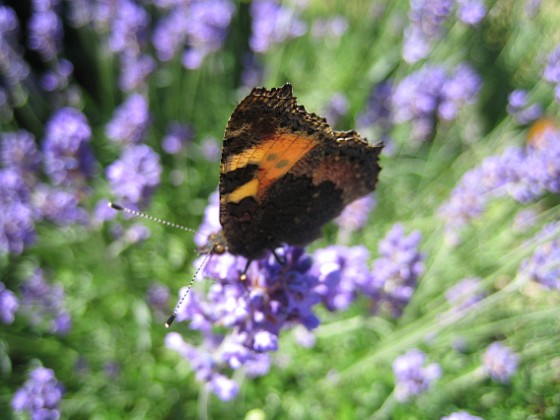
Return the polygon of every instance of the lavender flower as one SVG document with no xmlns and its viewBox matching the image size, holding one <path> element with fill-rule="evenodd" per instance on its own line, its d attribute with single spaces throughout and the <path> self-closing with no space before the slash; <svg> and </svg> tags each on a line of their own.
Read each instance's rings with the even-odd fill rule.
<svg viewBox="0 0 560 420">
<path fill-rule="evenodd" d="M 202 154 L 205 159 L 211 162 L 217 161 L 219 159 L 221 150 L 215 137 L 206 137 L 201 140 L 201 144 Z"/>
<path fill-rule="evenodd" d="M 62 22 L 58 15 L 52 10 L 46 10 L 33 13 L 29 21 L 29 35 L 28 42 L 29 48 L 38 52 L 45 62 L 54 60 L 60 50 L 63 35 Z"/>
<path fill-rule="evenodd" d="M 560 239 L 556 238 L 537 247 L 537 248 L 531 257 L 523 261 L 520 267 L 520 272 L 526 274 L 534 281 L 549 289 L 556 289 L 560 290 Z"/>
<path fill-rule="evenodd" d="M 19 307 L 19 301 L 15 294 L 11 291 L 6 288 L 3 282 L 0 282 L 0 320 L 5 324 L 10 324 L 14 322 L 15 314 Z"/>
<path fill-rule="evenodd" d="M 345 207 L 341 214 L 334 221 L 339 227 L 339 237 L 344 242 L 348 240 L 349 235 L 363 228 L 367 222 L 370 214 L 376 204 L 375 198 L 370 194 L 354 201 Z"/>
<path fill-rule="evenodd" d="M 106 170 L 106 175 L 114 192 L 125 204 L 139 206 L 145 205 L 150 198 L 155 189 L 159 185 L 162 169 L 160 163 L 159 156 L 148 146 L 144 144 L 131 146 L 125 149 L 120 159 L 112 163 Z"/>
<path fill-rule="evenodd" d="M 40 184 L 34 190 L 32 194 L 32 201 L 35 208 L 39 211 L 42 218 L 61 226 L 67 226 L 76 223 L 85 224 L 88 219 L 88 215 L 86 211 L 78 206 L 79 201 L 76 195 L 60 189 L 53 188 L 44 184 Z"/>
<path fill-rule="evenodd" d="M 32 419 L 58 419 L 60 416 L 59 404 L 64 392 L 64 387 L 59 383 L 54 374 L 53 370 L 43 367 L 39 367 L 30 372 L 29 378 L 24 384 L 14 395 L 12 399 L 12 406 L 15 411 L 20 412 L 27 411 Z"/>
<path fill-rule="evenodd" d="M 453 6 L 453 0 L 410 0 L 411 10 L 409 14 L 410 26 L 405 29 L 404 37 L 403 58 L 410 63 L 415 63 L 421 59 L 426 58 L 429 52 L 429 48 L 432 41 L 442 36 L 442 27 L 451 14 Z"/>
<path fill-rule="evenodd" d="M 365 247 L 358 246 L 354 247 L 331 246 L 316 251 L 313 255 L 313 265 L 309 273 L 318 278 L 318 283 L 314 290 L 320 297 L 326 308 L 332 311 L 339 310 L 346 310 L 356 297 L 356 285 L 361 285 L 367 283 L 370 276 L 367 264 L 369 253 Z"/>
<path fill-rule="evenodd" d="M 216 51 L 221 48 L 224 42 L 231 19 L 235 10 L 234 4 L 228 0 L 195 0 L 189 5 L 188 16 L 189 18 L 186 26 L 190 48 L 185 53 L 183 57 L 183 65 L 189 69 L 194 69 L 200 66 L 204 57 L 210 53 Z"/>
<path fill-rule="evenodd" d="M 394 391 L 396 400 L 401 402 L 405 402 L 429 389 L 432 383 L 441 376 L 441 367 L 436 363 L 432 363 L 425 366 L 426 362 L 426 355 L 421 351 L 417 349 L 412 349 L 405 354 L 396 358 L 393 364 L 393 370 L 396 382 Z"/>
<path fill-rule="evenodd" d="M 157 56 L 160 61 L 166 62 L 172 60 L 185 43 L 187 36 L 187 31 L 189 19 L 188 7 L 179 7 L 172 8 L 169 14 L 160 19 L 157 23 L 152 36 L 152 42 L 156 51 Z"/>
<path fill-rule="evenodd" d="M 123 54 L 121 57 L 121 72 L 119 78 L 119 86 L 122 91 L 129 92 L 140 89 L 145 83 L 148 77 L 156 68 L 156 62 L 152 57 L 146 54 L 139 55 L 133 54 Z"/>
<path fill-rule="evenodd" d="M 518 124 L 528 124 L 536 120 L 542 116 L 543 111 L 539 104 L 535 104 L 528 106 L 527 101 L 527 92 L 524 90 L 513 90 L 508 97 L 508 105 L 507 110 L 510 115 L 512 115 Z"/>
<path fill-rule="evenodd" d="M 117 0 L 112 11 L 111 30 L 109 40 L 109 48 L 116 53 L 137 55 L 143 44 L 144 44 L 147 38 L 147 33 L 150 17 L 144 8 L 138 4 L 130 0 Z"/>
<path fill-rule="evenodd" d="M 346 18 L 342 16 L 336 16 L 326 19 L 316 19 L 313 23 L 311 31 L 312 36 L 319 39 L 328 38 L 339 38 L 343 36 L 347 31 L 349 26 L 348 22 Z"/>
<path fill-rule="evenodd" d="M 393 123 L 391 101 L 393 94 L 393 86 L 391 82 L 384 81 L 374 86 L 374 87 L 370 94 L 365 110 L 358 116 L 357 125 L 361 128 L 376 124 L 380 126 L 385 133 L 392 129 Z"/>
<path fill-rule="evenodd" d="M 396 122 L 411 121 L 413 126 L 413 137 L 417 140 L 427 140 L 433 133 L 437 117 L 448 120 L 453 120 L 464 105 L 472 103 L 481 85 L 480 78 L 467 64 L 458 65 L 449 77 L 443 68 L 435 66 L 426 66 L 402 80 L 396 88 L 392 100 L 394 113 Z"/>
<path fill-rule="evenodd" d="M 558 84 L 560 83 L 560 45 L 558 45 L 548 56 L 547 60 L 547 64 L 544 70 L 543 75 L 544 80 L 551 83 Z"/>
<path fill-rule="evenodd" d="M 60 91 L 67 87 L 69 82 L 69 79 L 74 69 L 73 64 L 69 61 L 64 59 L 60 59 L 54 66 L 54 68 L 48 71 L 41 77 L 40 82 L 42 88 L 48 92 Z"/>
<path fill-rule="evenodd" d="M 518 356 L 510 349 L 499 342 L 494 342 L 488 347 L 483 356 L 483 367 L 486 373 L 496 382 L 507 383 L 512 375 L 514 374 L 518 366 Z"/>
<path fill-rule="evenodd" d="M 457 13 L 459 20 L 466 24 L 474 26 L 482 21 L 486 14 L 486 8 L 481 0 L 458 0 L 457 2 L 459 7 Z"/>
<path fill-rule="evenodd" d="M 153 283 L 149 288 L 146 294 L 146 299 L 150 306 L 159 311 L 162 312 L 166 311 L 169 302 L 170 296 L 169 288 L 162 284 Z"/>
<path fill-rule="evenodd" d="M 463 311 L 473 307 L 477 303 L 484 298 L 484 294 L 481 291 L 480 279 L 476 278 L 465 278 L 446 291 L 445 296 L 446 300 L 451 304 L 456 311 Z"/>
<path fill-rule="evenodd" d="M 36 215 L 34 210 L 31 205 L 29 195 L 29 190 L 22 177 L 20 172 L 10 168 L 0 169 L 0 207 L 2 210 L 0 213 L 0 252 L 7 252 L 15 254 L 20 254 L 26 246 L 30 245 L 35 239 L 35 229 L 34 222 Z"/>
<path fill-rule="evenodd" d="M 140 142 L 145 135 L 149 125 L 150 117 L 147 100 L 142 95 L 138 94 L 133 94 L 122 104 L 115 110 L 112 120 L 106 125 L 106 133 L 107 137 L 116 142 L 123 144 L 131 144 Z"/>
<path fill-rule="evenodd" d="M 476 416 L 474 416 L 465 411 L 460 411 L 452 413 L 450 415 L 442 417 L 441 420 L 484 420 L 480 417 Z"/>
<path fill-rule="evenodd" d="M 55 113 L 47 123 L 43 147 L 45 170 L 54 183 L 68 185 L 78 182 L 79 183 L 92 176 L 94 172 L 95 159 L 88 144 L 91 138 L 91 131 L 86 118 L 80 111 L 72 108 L 62 108 Z"/>
<path fill-rule="evenodd" d="M 21 130 L 16 132 L 5 132 L 0 135 L 0 160 L 4 166 L 18 171 L 27 177 L 36 175 L 38 171 L 41 159 L 37 149 L 33 135 L 25 130 Z"/>
<path fill-rule="evenodd" d="M 289 39 L 302 36 L 307 30 L 306 24 L 299 19 L 296 11 L 280 4 L 273 0 L 257 0 L 252 2 L 250 11 L 253 19 L 252 24 L 252 33 L 249 42 L 251 48 L 254 52 L 263 53 L 269 50 L 276 44 L 282 43 Z"/>
<path fill-rule="evenodd" d="M 185 144 L 189 141 L 193 139 L 194 135 L 194 131 L 192 127 L 186 124 L 181 124 L 177 122 L 172 122 L 168 127 L 167 133 L 162 141 L 162 147 L 164 151 L 170 154 L 176 154 L 180 152 L 184 149 Z"/>
<path fill-rule="evenodd" d="M 221 225 L 219 221 L 219 191 L 214 191 L 209 197 L 209 202 L 205 210 L 202 223 L 194 237 L 194 241 L 198 248 L 205 246 L 208 240 L 208 235 L 217 232 L 221 230 Z"/>
<path fill-rule="evenodd" d="M 9 87 L 15 85 L 27 78 L 30 72 L 29 67 L 23 58 L 23 55 L 19 46 L 19 23 L 16 15 L 12 8 L 0 5 L 0 75 L 3 76 Z"/>
<path fill-rule="evenodd" d="M 411 298 L 417 284 L 418 279 L 424 270 L 423 260 L 424 256 L 418 249 L 422 237 L 420 232 L 416 231 L 407 236 L 404 232 L 404 227 L 400 224 L 396 224 L 379 243 L 379 251 L 380 257 L 374 261 L 371 276 L 366 283 L 360 285 L 363 292 L 372 298 L 375 305 L 375 310 L 384 310 L 396 317 L 400 316 Z"/>
<path fill-rule="evenodd" d="M 63 306 L 64 296 L 64 291 L 61 285 L 51 285 L 46 282 L 42 269 L 36 269 L 32 275 L 22 284 L 22 313 L 28 317 L 32 325 L 44 325 L 48 328 L 50 332 L 60 335 L 64 335 L 68 333 L 71 328 L 71 319 L 68 313 Z"/>
</svg>

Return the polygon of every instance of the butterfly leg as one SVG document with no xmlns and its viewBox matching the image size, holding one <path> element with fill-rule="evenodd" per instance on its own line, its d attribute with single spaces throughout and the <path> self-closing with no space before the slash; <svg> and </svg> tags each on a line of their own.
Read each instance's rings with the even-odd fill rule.
<svg viewBox="0 0 560 420">
<path fill-rule="evenodd" d="M 245 267 L 243 271 L 240 276 L 240 280 L 244 282 L 247 280 L 247 276 L 246 274 L 248 270 L 249 266 L 252 261 L 252 259 L 248 259 Z"/>
</svg>

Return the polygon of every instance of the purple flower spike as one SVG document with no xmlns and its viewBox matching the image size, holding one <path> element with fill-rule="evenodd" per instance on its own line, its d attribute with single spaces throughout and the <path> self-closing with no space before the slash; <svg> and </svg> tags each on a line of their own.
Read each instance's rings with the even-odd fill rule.
<svg viewBox="0 0 560 420">
<path fill-rule="evenodd" d="M 142 95 L 138 94 L 133 94 L 121 105 L 117 108 L 112 119 L 107 125 L 106 130 L 106 135 L 112 140 L 124 144 L 131 144 L 140 142 L 145 135 L 150 121 L 150 117 L 147 100 Z"/>
<path fill-rule="evenodd" d="M 55 113 L 47 123 L 45 138 L 43 144 L 45 170 L 55 184 L 69 185 L 75 183 L 80 183 L 93 175 L 95 166 L 95 159 L 88 144 L 91 138 L 91 129 L 84 114 L 74 108 L 62 108 Z"/>
<path fill-rule="evenodd" d="M 423 273 L 424 269 L 423 261 L 425 256 L 418 249 L 422 236 L 418 230 L 406 236 L 402 225 L 396 224 L 379 243 L 379 249 L 380 257 L 374 261 L 370 279 L 361 286 L 362 291 L 373 299 L 375 306 L 375 310 L 383 310 L 398 318 L 410 300 L 417 284 L 419 276 Z"/>
<path fill-rule="evenodd" d="M 40 156 L 37 149 L 33 135 L 25 130 L 21 130 L 17 132 L 7 132 L 0 134 L 0 159 L 3 165 L 16 170 L 25 175 L 36 175 L 39 169 L 40 161 Z"/>
<path fill-rule="evenodd" d="M 164 151 L 170 154 L 177 154 L 183 150 L 187 142 L 193 139 L 194 135 L 194 131 L 191 126 L 185 124 L 181 124 L 177 122 L 173 122 L 168 126 L 168 130 L 165 136 L 162 141 L 162 147 Z"/>
<path fill-rule="evenodd" d="M 486 8 L 481 0 L 458 0 L 458 5 L 459 7 L 457 13 L 459 20 L 466 24 L 474 26 L 482 21 L 486 14 Z"/>
<path fill-rule="evenodd" d="M 484 294 L 481 291 L 480 279 L 476 278 L 466 278 L 461 281 L 449 289 L 445 294 L 446 300 L 452 305 L 455 310 L 460 311 L 466 310 L 472 307 L 477 303 L 484 298 Z"/>
<path fill-rule="evenodd" d="M 38 52 L 45 61 L 50 61 L 54 59 L 60 50 L 63 35 L 62 22 L 58 15 L 52 10 L 37 12 L 32 15 L 29 21 L 29 48 Z"/>
<path fill-rule="evenodd" d="M 483 366 L 486 373 L 496 382 L 507 383 L 512 375 L 516 372 L 518 365 L 519 357 L 510 349 L 499 342 L 494 342 L 488 347 L 483 356 Z"/>
<path fill-rule="evenodd" d="M 130 0 L 117 0 L 111 13 L 115 13 L 111 21 L 111 31 L 109 39 L 109 48 L 116 53 L 137 55 L 141 45 L 146 41 L 148 25 L 150 18 L 146 10 L 135 2 Z"/>
<path fill-rule="evenodd" d="M 533 280 L 539 283 L 546 288 L 560 290 L 560 239 L 556 238 L 537 247 L 537 248 L 531 257 L 524 261 L 521 265 L 520 271 L 528 275 Z"/>
<path fill-rule="evenodd" d="M 261 53 L 265 52 L 271 49 L 275 44 L 279 44 L 289 39 L 302 36 L 307 30 L 306 24 L 300 20 L 296 11 L 280 4 L 273 0 L 257 0 L 251 3 L 252 29 L 252 34 L 249 43 L 251 48 L 254 52 Z"/>
<path fill-rule="evenodd" d="M 483 420 L 483 418 L 476 416 L 472 415 L 465 411 L 458 411 L 460 412 L 455 412 L 450 414 L 450 415 L 442 417 L 441 420 Z"/>
<path fill-rule="evenodd" d="M 4 283 L 0 282 L 0 320 L 5 324 L 9 324 L 13 323 L 16 313 L 19 307 L 19 300 L 13 292 L 9 290 L 5 287 Z"/>
<path fill-rule="evenodd" d="M 339 227 L 341 231 L 341 236 L 346 237 L 350 234 L 363 228 L 367 222 L 370 214 L 376 204 L 375 198 L 370 194 L 354 201 L 345 207 L 341 214 L 335 220 L 335 222 Z"/>
<path fill-rule="evenodd" d="M 148 202 L 155 189 L 159 184 L 162 170 L 159 157 L 149 146 L 143 144 L 128 147 L 123 153 L 120 159 L 111 164 L 106 170 L 106 175 L 116 196 L 123 200 L 126 204 L 136 206 L 143 206 Z"/>
<path fill-rule="evenodd" d="M 8 85 L 16 85 L 23 80 L 26 79 L 30 72 L 29 67 L 23 58 L 19 43 L 19 23 L 16 15 L 12 8 L 0 5 L 0 75 L 4 77 Z"/>
<path fill-rule="evenodd" d="M 64 392 L 64 387 L 57 381 L 53 370 L 41 367 L 30 372 L 29 378 L 24 384 L 14 395 L 12 399 L 12 406 L 15 411 L 20 412 L 27 411 L 31 418 L 36 419 L 58 419 L 60 416 L 60 401 Z"/>
<path fill-rule="evenodd" d="M 23 179 L 20 172 L 10 168 L 0 169 L 0 207 L 2 210 L 0 213 L 0 252 L 8 252 L 14 254 L 20 254 L 24 248 L 34 242 L 35 238 L 35 227 L 34 223 L 37 215 L 30 202 L 30 196 L 28 188 Z"/>
<path fill-rule="evenodd" d="M 556 84 L 560 84 L 560 44 L 550 53 L 547 59 L 547 64 L 544 70 L 543 77 L 545 81 Z"/>
<path fill-rule="evenodd" d="M 393 370 L 395 377 L 395 397 L 397 401 L 405 402 L 418 395 L 426 391 L 431 385 L 431 384 L 441 376 L 441 367 L 436 363 L 432 363 L 425 366 L 426 362 L 426 355 L 421 351 L 417 349 L 412 349 L 404 355 L 397 357 L 393 363 Z"/>
</svg>

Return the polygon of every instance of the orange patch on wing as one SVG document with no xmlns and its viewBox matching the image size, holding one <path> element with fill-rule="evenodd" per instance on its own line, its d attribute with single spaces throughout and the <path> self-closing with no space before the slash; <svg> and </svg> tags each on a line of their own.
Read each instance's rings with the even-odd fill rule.
<svg viewBox="0 0 560 420">
<path fill-rule="evenodd" d="M 256 178 L 259 185 L 255 185 L 255 180 L 251 180 L 251 189 L 247 183 L 230 194 L 229 200 L 237 202 L 246 196 L 252 195 L 256 188 L 257 196 L 260 199 L 266 192 L 271 183 L 283 176 L 304 156 L 315 147 L 318 145 L 318 141 L 312 137 L 289 133 L 277 133 L 269 137 L 263 138 L 258 145 L 244 150 L 236 155 L 230 156 L 225 164 L 222 168 L 222 173 L 226 173 L 246 166 L 251 164 L 258 165 L 259 169 Z"/>
</svg>

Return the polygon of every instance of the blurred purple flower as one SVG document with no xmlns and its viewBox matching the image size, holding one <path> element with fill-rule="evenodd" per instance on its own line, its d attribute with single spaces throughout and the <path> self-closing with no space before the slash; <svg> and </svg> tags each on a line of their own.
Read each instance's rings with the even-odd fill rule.
<svg viewBox="0 0 560 420">
<path fill-rule="evenodd" d="M 149 288 L 146 294 L 146 299 L 149 305 L 153 308 L 162 312 L 166 311 L 168 306 L 170 295 L 169 289 L 166 285 L 154 283 Z"/>
<path fill-rule="evenodd" d="M 0 74 L 5 80 L 8 86 L 15 85 L 27 78 L 30 72 L 29 66 L 25 61 L 20 47 L 19 34 L 19 24 L 17 16 L 12 8 L 0 5 Z"/>
<path fill-rule="evenodd" d="M 541 117 L 543 113 L 541 106 L 537 104 L 529 105 L 527 103 L 527 92 L 524 90 L 513 90 L 508 97 L 508 105 L 507 110 L 510 115 L 515 119 L 517 123 L 523 125 L 531 123 Z"/>
<path fill-rule="evenodd" d="M 88 144 L 91 138 L 91 129 L 84 114 L 74 108 L 61 108 L 47 122 L 43 147 L 45 171 L 54 184 L 70 185 L 76 182 L 80 183 L 93 175 L 95 167 L 95 159 Z"/>
<path fill-rule="evenodd" d="M 543 77 L 545 81 L 556 84 L 560 84 L 560 44 L 547 56 L 547 63 L 543 73 Z"/>
<path fill-rule="evenodd" d="M 438 107 L 438 115 L 445 120 L 454 120 L 458 112 L 464 105 L 473 103 L 474 99 L 482 84 L 482 79 L 473 68 L 466 64 L 459 64 L 445 82 L 442 88 L 441 95 L 441 102 Z"/>
<path fill-rule="evenodd" d="M 32 191 L 32 202 L 34 206 L 40 213 L 40 217 L 61 226 L 67 226 L 76 223 L 86 224 L 88 218 L 88 213 L 83 209 L 79 207 L 79 201 L 76 195 L 63 190 L 51 187 L 45 184 L 40 184 Z"/>
<path fill-rule="evenodd" d="M 251 3 L 250 10 L 252 18 L 252 33 L 249 42 L 251 48 L 254 52 L 263 53 L 271 49 L 274 45 L 279 44 L 289 39 L 302 36 L 307 30 L 306 24 L 300 19 L 296 11 L 272 0 L 256 0 Z"/>
<path fill-rule="evenodd" d="M 318 279 L 318 283 L 313 290 L 321 297 L 322 302 L 329 311 L 346 310 L 356 297 L 356 286 L 364 284 L 368 281 L 370 276 L 368 267 L 369 251 L 363 246 L 347 247 L 334 245 L 325 248 L 316 250 L 313 256 L 313 265 L 309 273 Z"/>
<path fill-rule="evenodd" d="M 326 19 L 316 19 L 313 23 L 311 30 L 311 33 L 313 37 L 321 39 L 326 38 L 339 38 L 345 34 L 349 28 L 349 24 L 347 19 L 343 16 L 336 16 Z"/>
<path fill-rule="evenodd" d="M 36 269 L 32 275 L 22 284 L 22 308 L 21 312 L 28 317 L 31 325 L 46 325 L 50 332 L 60 335 L 66 335 L 71 328 L 71 319 L 68 313 L 63 306 L 64 298 L 64 291 L 62 285 L 51 285 L 46 282 L 42 269 Z"/>
<path fill-rule="evenodd" d="M 466 24 L 471 25 L 476 25 L 482 21 L 486 14 L 486 9 L 482 0 L 457 0 L 458 5 L 459 7 L 457 13 L 459 20 Z"/>
<path fill-rule="evenodd" d="M 560 290 L 560 239 L 556 238 L 538 246 L 531 257 L 523 261 L 520 267 L 520 272 L 526 274 L 534 281 L 549 289 L 555 289 Z"/>
<path fill-rule="evenodd" d="M 141 206 L 146 205 L 155 189 L 159 184 L 162 170 L 159 157 L 149 146 L 142 144 L 130 146 L 124 150 L 120 159 L 112 163 L 106 170 L 106 175 L 113 191 L 117 197 L 123 201 L 125 205 Z"/>
<path fill-rule="evenodd" d="M 147 239 L 150 237 L 151 233 L 150 229 L 142 223 L 134 223 L 124 232 L 123 237 L 126 242 L 130 244 L 138 243 Z"/>
<path fill-rule="evenodd" d="M 180 6 L 172 8 L 169 14 L 159 19 L 153 31 L 152 40 L 158 59 L 165 62 L 172 60 L 180 49 L 184 47 L 187 38 L 189 19 L 188 7 L 186 3 L 183 7 Z"/>
<path fill-rule="evenodd" d="M 60 0 L 32 0 L 33 9 L 36 11 L 45 11 L 49 10 L 54 9 L 60 4 Z"/>
<path fill-rule="evenodd" d="M 239 392 L 239 388 L 238 384 L 234 381 L 224 376 L 220 375 L 215 375 L 212 379 L 209 384 L 211 391 L 215 394 L 223 401 L 229 401 L 233 399 Z"/>
<path fill-rule="evenodd" d="M 251 51 L 249 51 L 243 54 L 242 61 L 243 69 L 241 77 L 242 86 L 249 90 L 254 86 L 258 86 L 263 84 L 264 74 L 264 67 L 261 61 L 259 56 Z"/>
<path fill-rule="evenodd" d="M 485 371 L 491 379 L 497 382 L 505 383 L 509 382 L 510 377 L 516 372 L 518 365 L 519 357 L 510 349 L 499 342 L 494 342 L 487 348 L 483 356 L 483 367 Z"/>
<path fill-rule="evenodd" d="M 473 307 L 477 303 L 484 298 L 484 294 L 481 289 L 480 279 L 476 278 L 465 278 L 446 291 L 445 296 L 446 300 L 452 305 L 454 310 L 459 311 L 463 311 Z"/>
<path fill-rule="evenodd" d="M 531 19 L 535 17 L 538 13 L 541 7 L 541 4 L 542 0 L 525 0 L 524 10 L 527 16 Z"/>
<path fill-rule="evenodd" d="M 194 137 L 194 131 L 192 127 L 187 124 L 182 124 L 177 122 L 173 122 L 168 125 L 167 132 L 165 136 L 162 141 L 162 147 L 165 152 L 171 154 L 177 154 L 183 150 L 187 142 L 191 141 Z"/>
<path fill-rule="evenodd" d="M 19 307 L 19 300 L 13 292 L 6 288 L 3 282 L 0 282 L 0 320 L 5 324 L 10 324 L 14 322 L 15 314 Z"/>
<path fill-rule="evenodd" d="M 2 210 L 0 213 L 0 252 L 16 254 L 20 254 L 26 246 L 30 245 L 35 239 L 35 230 L 34 221 L 36 217 L 35 210 L 31 207 L 29 190 L 22 177 L 20 172 L 10 168 L 0 169 L 0 207 Z"/>
<path fill-rule="evenodd" d="M 0 135 L 0 160 L 4 167 L 13 169 L 19 172 L 25 176 L 30 176 L 35 177 L 39 169 L 41 158 L 37 149 L 34 137 L 32 134 L 24 130 L 20 130 L 16 132 L 5 132 Z"/>
<path fill-rule="evenodd" d="M 55 63 L 53 63 L 53 69 L 49 70 L 41 77 L 40 82 L 42 88 L 48 92 L 58 91 L 62 90 L 68 86 L 69 79 L 74 69 L 73 64 L 69 61 L 64 59 L 60 59 Z"/>
<path fill-rule="evenodd" d="M 450 414 L 447 416 L 442 417 L 441 420 L 483 420 L 483 418 L 476 416 L 474 416 L 465 411 L 459 411 Z"/>
<path fill-rule="evenodd" d="M 357 125 L 361 128 L 376 124 L 380 126 L 384 132 L 388 132 L 393 127 L 391 100 L 393 93 L 393 88 L 392 83 L 388 81 L 384 81 L 375 85 L 369 96 L 367 104 L 363 112 L 358 116 Z"/>
<path fill-rule="evenodd" d="M 411 9 L 409 13 L 410 26 L 405 29 L 404 35 L 403 58 L 409 63 L 414 63 L 428 56 L 430 49 L 431 42 L 443 36 L 442 27 L 450 16 L 453 8 L 453 0 L 411 0 L 410 5 Z"/>
<path fill-rule="evenodd" d="M 426 391 L 431 385 L 435 381 L 441 376 L 441 368 L 439 364 L 433 363 L 426 365 L 426 355 L 421 351 L 417 349 L 412 349 L 403 355 L 396 358 L 393 364 L 393 370 L 395 377 L 395 389 L 394 391 L 396 400 L 400 402 L 405 402 L 418 395 Z"/>
<path fill-rule="evenodd" d="M 400 224 L 395 224 L 393 227 L 379 243 L 379 251 L 380 257 L 374 261 L 370 278 L 360 286 L 363 292 L 372 299 L 375 311 L 385 311 L 395 317 L 399 317 L 410 300 L 417 285 L 418 279 L 424 270 L 424 254 L 419 251 L 419 245 L 423 235 L 418 231 L 414 231 L 407 237 L 404 232 L 404 227 Z"/>
<path fill-rule="evenodd" d="M 115 110 L 112 120 L 108 123 L 105 130 L 107 137 L 116 142 L 123 144 L 129 144 L 138 143 L 142 140 L 146 133 L 150 123 L 150 117 L 148 104 L 145 98 L 140 94 L 131 94 L 128 99 Z"/>
<path fill-rule="evenodd" d="M 328 123 L 332 127 L 336 126 L 341 118 L 345 116 L 348 112 L 350 104 L 348 98 L 342 92 L 337 92 L 332 95 L 328 101 L 327 108 L 324 113 Z"/>
<path fill-rule="evenodd" d="M 183 65 L 189 69 L 194 69 L 200 66 L 205 56 L 221 48 L 225 40 L 228 28 L 235 9 L 234 4 L 228 0 L 193 0 L 188 6 L 188 19 L 186 26 L 189 48 L 185 53 L 183 57 Z"/>
<path fill-rule="evenodd" d="M 115 0 L 112 10 L 111 21 L 111 30 L 109 38 L 109 48 L 116 53 L 137 55 L 147 39 L 147 33 L 150 20 L 149 15 L 142 6 L 130 0 Z"/>
<path fill-rule="evenodd" d="M 64 392 L 64 387 L 56 378 L 53 370 L 43 367 L 39 367 L 30 372 L 29 378 L 20 389 L 18 389 L 12 398 L 11 402 L 13 409 L 17 412 L 27 411 L 29 415 L 32 419 L 58 419 L 61 415 L 59 406 Z"/>
<path fill-rule="evenodd" d="M 28 44 L 30 49 L 38 52 L 44 61 L 51 61 L 55 59 L 61 48 L 63 33 L 62 21 L 54 10 L 37 11 L 32 14 L 28 24 L 29 32 Z"/>
<path fill-rule="evenodd" d="M 203 220 L 197 232 L 194 237 L 194 241 L 198 248 L 202 247 L 207 244 L 209 234 L 215 233 L 221 230 L 221 225 L 219 221 L 219 191 L 214 191 L 209 197 L 209 202 L 205 210 Z"/>
<path fill-rule="evenodd" d="M 202 154 L 206 160 L 212 162 L 216 161 L 220 158 L 220 154 L 221 150 L 215 137 L 206 137 L 201 140 L 201 144 Z"/>
<path fill-rule="evenodd" d="M 146 54 L 141 55 L 131 54 L 122 54 L 120 60 L 120 67 L 119 86 L 122 91 L 127 92 L 136 91 L 144 85 L 148 76 L 156 69 L 156 62 L 152 57 Z"/>
<path fill-rule="evenodd" d="M 98 201 L 93 212 L 92 219 L 95 225 L 99 225 L 108 220 L 114 219 L 118 212 L 109 206 L 106 200 L 103 199 Z"/>
<path fill-rule="evenodd" d="M 344 243 L 352 233 L 360 230 L 365 226 L 369 218 L 370 213 L 376 205 L 376 201 L 372 194 L 370 194 L 354 201 L 345 207 L 341 214 L 334 221 L 339 227 L 339 237 Z"/>
</svg>

